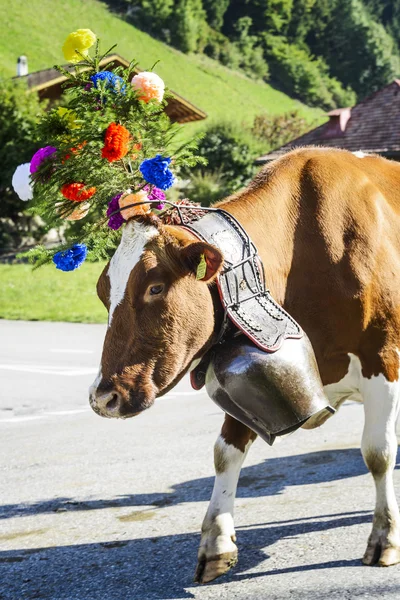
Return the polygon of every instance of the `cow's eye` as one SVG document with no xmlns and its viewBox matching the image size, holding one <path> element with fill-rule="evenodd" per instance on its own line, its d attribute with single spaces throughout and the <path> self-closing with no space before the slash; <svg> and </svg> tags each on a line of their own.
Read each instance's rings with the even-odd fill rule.
<svg viewBox="0 0 400 600">
<path fill-rule="evenodd" d="M 162 284 L 158 284 L 160 285 L 157 285 L 150 287 L 150 295 L 157 295 L 161 293 L 164 289 L 164 285 Z"/>
</svg>

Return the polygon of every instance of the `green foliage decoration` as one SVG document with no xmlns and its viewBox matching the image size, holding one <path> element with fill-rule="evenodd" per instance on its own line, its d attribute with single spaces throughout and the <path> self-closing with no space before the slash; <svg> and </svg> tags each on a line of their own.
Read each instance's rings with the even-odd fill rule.
<svg viewBox="0 0 400 600">
<path fill-rule="evenodd" d="M 113 69 L 109 63 L 106 67 L 123 80 L 114 87 L 105 80 L 93 84 L 90 77 L 100 72 L 99 63 L 113 48 L 101 55 L 98 40 L 94 56 L 85 57 L 71 70 L 55 67 L 67 78 L 65 86 L 68 112 L 61 115 L 59 108 L 51 110 L 42 117 L 37 129 L 38 146 L 53 146 L 58 150 L 48 159 L 43 161 L 32 177 L 33 183 L 32 211 L 56 228 L 65 228 L 65 218 L 72 215 L 80 203 L 69 200 L 61 194 L 62 186 L 72 183 L 83 183 L 86 191 L 95 188 L 95 193 L 89 198 L 90 208 L 88 216 L 81 220 L 68 222 L 65 234 L 67 239 L 64 246 L 50 249 L 39 246 L 30 252 L 29 257 L 36 266 L 49 262 L 57 251 L 65 249 L 76 243 L 85 243 L 88 248 L 88 258 L 93 259 L 107 258 L 119 241 L 120 231 L 108 229 L 106 213 L 108 204 L 113 197 L 121 193 L 138 193 L 147 185 L 139 169 L 141 162 L 159 155 L 171 158 L 171 168 L 176 176 L 182 168 L 188 169 L 205 160 L 195 155 L 198 139 L 182 145 L 177 138 L 181 126 L 172 123 L 164 111 L 169 95 L 167 91 L 161 103 L 155 99 L 144 102 L 139 93 L 130 83 L 137 64 L 133 60 L 127 69 L 120 67 Z M 102 156 L 107 128 L 113 123 L 121 125 L 130 133 L 128 154 L 112 162 Z"/>
</svg>

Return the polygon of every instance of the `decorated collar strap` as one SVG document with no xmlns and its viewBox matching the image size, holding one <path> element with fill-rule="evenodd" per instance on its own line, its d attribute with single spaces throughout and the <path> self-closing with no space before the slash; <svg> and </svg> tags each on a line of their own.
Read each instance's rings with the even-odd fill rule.
<svg viewBox="0 0 400 600">
<path fill-rule="evenodd" d="M 264 351 L 273 352 L 278 350 L 286 338 L 301 338 L 303 334 L 299 325 L 272 297 L 265 284 L 264 268 L 256 247 L 243 227 L 230 213 L 220 209 L 215 209 L 196 221 L 183 225 L 200 239 L 218 248 L 224 257 L 224 267 L 216 281 L 220 297 L 225 313 L 225 318 L 219 337 L 223 339 L 226 322 L 228 319 L 257 346 Z"/>
<path fill-rule="evenodd" d="M 163 200 L 162 202 L 163 206 L 160 213 L 157 215 L 165 224 L 188 225 L 194 220 L 198 220 L 208 212 L 224 212 L 220 209 L 200 206 L 190 203 L 186 205 Z M 122 213 L 127 210 L 131 210 L 137 207 L 139 209 L 131 216 L 138 216 L 151 213 L 150 206 L 157 208 L 160 204 L 160 200 L 148 200 L 133 203 L 121 206 L 108 214 L 109 218 Z M 176 210 L 178 217 L 178 221 L 170 218 L 170 211 L 163 211 L 165 204 Z M 184 212 L 186 211 L 190 213 L 190 217 L 187 219 L 184 218 Z"/>
</svg>

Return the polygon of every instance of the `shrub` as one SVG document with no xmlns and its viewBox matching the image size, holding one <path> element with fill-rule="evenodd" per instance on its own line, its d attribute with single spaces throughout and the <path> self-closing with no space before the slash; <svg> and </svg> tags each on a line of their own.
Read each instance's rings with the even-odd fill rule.
<svg viewBox="0 0 400 600">
<path fill-rule="evenodd" d="M 204 206 L 208 206 L 223 198 L 226 194 L 226 189 L 223 178 L 219 172 L 206 171 L 198 171 L 192 175 L 190 182 L 185 191 L 190 199 L 191 201 L 198 202 Z"/>
<path fill-rule="evenodd" d="M 307 122 L 301 115 L 299 111 L 295 110 L 288 113 L 277 115 L 260 114 L 255 116 L 251 132 L 256 139 L 265 142 L 268 146 L 265 150 L 277 148 L 293 140 L 312 128 L 313 125 Z"/>
<path fill-rule="evenodd" d="M 208 161 L 208 170 L 215 173 L 219 173 L 224 182 L 225 195 L 234 192 L 247 184 L 255 173 L 254 161 L 259 152 L 259 147 L 250 134 L 242 128 L 236 127 L 230 123 L 223 123 L 211 124 L 199 144 L 198 153 Z M 200 169 L 196 171 L 198 173 Z"/>
</svg>

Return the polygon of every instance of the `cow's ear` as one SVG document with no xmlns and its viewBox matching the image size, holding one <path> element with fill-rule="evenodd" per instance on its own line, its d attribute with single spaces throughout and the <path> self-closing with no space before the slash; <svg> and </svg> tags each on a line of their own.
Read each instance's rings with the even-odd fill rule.
<svg viewBox="0 0 400 600">
<path fill-rule="evenodd" d="M 196 279 L 206 282 L 210 282 L 217 276 L 223 265 L 224 260 L 220 251 L 216 248 L 204 242 L 194 242 L 183 248 L 181 252 L 181 257 L 187 269 L 195 275 Z"/>
</svg>

